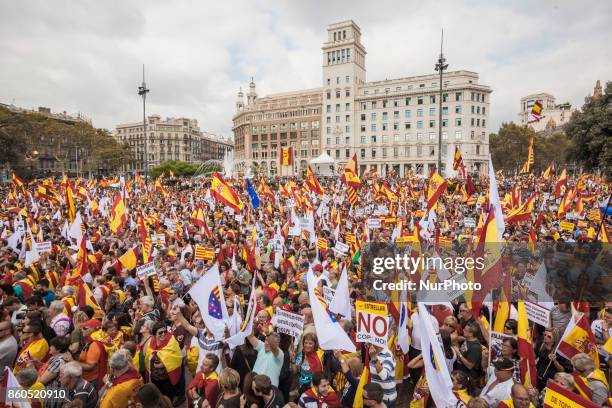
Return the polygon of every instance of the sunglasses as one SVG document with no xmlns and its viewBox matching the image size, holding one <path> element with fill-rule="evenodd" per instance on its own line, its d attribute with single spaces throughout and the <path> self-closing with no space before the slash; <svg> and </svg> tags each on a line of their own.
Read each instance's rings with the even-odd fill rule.
<svg viewBox="0 0 612 408">
<path fill-rule="evenodd" d="M 168 332 L 164 330 L 162 331 L 158 331 L 156 335 L 159 336 L 160 336 L 164 335 Z"/>
</svg>

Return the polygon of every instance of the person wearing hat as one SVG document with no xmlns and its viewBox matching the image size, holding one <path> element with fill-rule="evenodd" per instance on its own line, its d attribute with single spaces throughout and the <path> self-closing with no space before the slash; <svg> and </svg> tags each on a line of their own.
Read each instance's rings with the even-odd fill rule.
<svg viewBox="0 0 612 408">
<path fill-rule="evenodd" d="M 83 379 L 90 382 L 98 390 L 103 384 L 103 378 L 106 373 L 107 353 L 103 343 L 92 338 L 92 334 L 101 328 L 101 323 L 99 320 L 91 319 L 81 324 L 81 331 L 85 339 L 84 347 L 80 354 L 79 361 L 83 370 Z"/>
<path fill-rule="evenodd" d="M 484 398 L 489 404 L 492 407 L 497 407 L 501 401 L 511 399 L 511 391 L 514 384 L 513 378 L 514 364 L 509 358 L 501 358 L 492 363 L 495 370 L 495 375 L 489 378 L 487 383 L 480 393 L 480 397 Z"/>
</svg>

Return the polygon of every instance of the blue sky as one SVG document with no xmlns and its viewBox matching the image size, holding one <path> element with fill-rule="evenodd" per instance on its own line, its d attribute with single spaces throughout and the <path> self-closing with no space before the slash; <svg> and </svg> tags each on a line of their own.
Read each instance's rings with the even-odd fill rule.
<svg viewBox="0 0 612 408">
<path fill-rule="evenodd" d="M 581 106 L 585 96 L 591 93 L 596 80 L 610 80 L 612 57 L 611 1 L 593 1 L 586 4 L 575 1 L 376 1 L 262 1 L 243 0 L 219 2 L 205 1 L 60 1 L 24 0 L 0 3 L 0 101 L 26 107 L 49 106 L 55 111 L 83 112 L 92 118 L 96 126 L 113 128 L 115 124 L 138 121 L 141 116 L 141 105 L 136 94 L 143 62 L 147 65 L 147 81 L 151 90 L 147 111 L 165 116 L 184 116 L 197 118 L 203 130 L 230 136 L 236 93 L 241 85 L 245 90 L 252 75 L 255 79 L 259 95 L 321 86 L 321 45 L 326 39 L 326 26 L 333 22 L 352 19 L 361 27 L 362 41 L 366 48 L 367 80 L 374 80 L 432 73 L 438 52 L 440 27 L 445 29 L 445 53 L 451 70 L 464 69 L 479 72 L 481 82 L 492 87 L 490 132 L 496 131 L 502 122 L 516 120 L 521 96 L 538 92 L 549 92 L 559 101 Z"/>
</svg>

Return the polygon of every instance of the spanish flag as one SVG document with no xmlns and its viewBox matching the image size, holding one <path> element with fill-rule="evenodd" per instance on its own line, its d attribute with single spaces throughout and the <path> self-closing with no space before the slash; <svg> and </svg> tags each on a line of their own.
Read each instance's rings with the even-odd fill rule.
<svg viewBox="0 0 612 408">
<path fill-rule="evenodd" d="M 181 376 L 182 362 L 183 359 L 180 346 L 172 333 L 167 332 L 165 336 L 161 341 L 155 335 L 152 339 L 149 346 L 146 351 L 145 358 L 145 366 L 148 373 L 151 373 L 152 363 L 153 356 L 157 356 L 164 366 L 167 372 L 172 385 L 176 385 L 179 381 Z"/>
<path fill-rule="evenodd" d="M 357 188 L 361 186 L 361 181 L 358 175 L 359 173 L 359 169 L 357 160 L 357 156 L 355 153 L 352 158 L 346 165 L 342 181 L 344 181 L 347 185 L 352 187 Z"/>
<path fill-rule="evenodd" d="M 191 215 L 191 220 L 193 224 L 200 227 L 204 227 L 205 223 L 205 220 L 202 208 L 198 205 L 194 210 Z"/>
<path fill-rule="evenodd" d="M 212 196 L 217 200 L 232 208 L 235 212 L 239 212 L 243 209 L 244 205 L 240 199 L 237 193 L 228 184 L 222 177 L 219 173 L 216 172 L 211 175 L 211 184 L 210 191 Z"/>
<path fill-rule="evenodd" d="M 577 323 L 573 318 L 569 323 L 558 345 L 557 352 L 561 355 L 568 359 L 579 353 L 586 353 L 593 359 L 596 367 L 599 367 L 599 356 L 596 342 L 590 327 L 588 317 L 585 313 L 578 319 Z"/>
<path fill-rule="evenodd" d="M 529 323 L 524 301 L 519 301 L 518 306 L 518 354 L 520 358 L 520 364 L 521 382 L 527 387 L 537 384 L 537 375 L 535 361 L 535 354 L 531 340 L 531 335 L 529 331 Z"/>
<path fill-rule="evenodd" d="M 509 213 L 505 220 L 508 223 L 516 223 L 526 221 L 530 219 L 533 209 L 536 196 L 535 192 L 529 199 L 515 209 Z"/>
<path fill-rule="evenodd" d="M 15 172 L 14 171 L 11 175 L 11 180 L 15 186 L 19 188 L 23 188 L 24 184 L 23 180 L 19 177 L 17 176 Z"/>
<path fill-rule="evenodd" d="M 542 178 L 549 179 L 554 171 L 554 165 L 552 162 L 542 174 Z"/>
<path fill-rule="evenodd" d="M 79 283 L 77 297 L 78 307 L 91 306 L 94 310 L 94 317 L 99 318 L 103 318 L 104 314 L 102 310 L 96 302 L 92 292 L 87 285 L 81 280 Z"/>
<path fill-rule="evenodd" d="M 116 234 L 125 226 L 127 221 L 125 203 L 123 199 L 119 193 L 115 198 L 113 204 L 111 211 L 110 227 L 113 233 Z"/>
<path fill-rule="evenodd" d="M 118 260 L 121 265 L 126 269 L 130 270 L 135 269 L 137 265 L 137 261 L 138 257 L 135 248 L 131 248 L 123 254 Z"/>
<path fill-rule="evenodd" d="M 363 389 L 365 385 L 371 382 L 371 378 L 369 368 L 369 356 L 366 356 L 366 362 L 357 387 L 353 404 L 353 408 L 364 408 L 363 399 Z"/>
<path fill-rule="evenodd" d="M 42 362 L 46 357 L 49 350 L 49 346 L 47 341 L 43 338 L 32 340 L 28 341 L 22 348 L 17 357 L 14 365 L 13 372 L 16 374 L 22 370 L 27 367 L 28 363 L 35 361 Z"/>
<path fill-rule="evenodd" d="M 312 169 L 309 164 L 306 170 L 306 184 L 311 191 L 319 195 L 321 195 L 324 193 Z"/>
<path fill-rule="evenodd" d="M 76 215 L 76 208 L 74 202 L 74 194 L 72 186 L 69 180 L 67 180 L 66 187 L 66 200 L 68 219 L 70 223 L 73 223 L 75 219 Z"/>
<path fill-rule="evenodd" d="M 583 397 L 582 396 L 570 391 L 551 380 L 548 380 L 546 387 L 543 404 L 543 408 L 596 408 L 600 406 Z"/>
<path fill-rule="evenodd" d="M 429 181 L 427 205 L 426 214 L 435 206 L 439 198 L 446 189 L 448 184 L 446 180 L 436 171 L 431 176 Z"/>
<path fill-rule="evenodd" d="M 293 148 L 291 147 L 281 147 L 280 155 L 279 160 L 280 158 L 280 166 L 291 166 L 293 163 Z"/>
<path fill-rule="evenodd" d="M 557 198 L 561 197 L 562 192 L 562 188 L 566 186 L 567 184 L 568 178 L 566 169 L 563 169 L 561 174 L 555 185 L 555 197 Z"/>
<path fill-rule="evenodd" d="M 457 171 L 461 174 L 462 178 L 466 178 L 466 171 L 462 156 L 460 152 L 459 147 L 456 146 L 453 165 L 453 169 Z"/>
</svg>

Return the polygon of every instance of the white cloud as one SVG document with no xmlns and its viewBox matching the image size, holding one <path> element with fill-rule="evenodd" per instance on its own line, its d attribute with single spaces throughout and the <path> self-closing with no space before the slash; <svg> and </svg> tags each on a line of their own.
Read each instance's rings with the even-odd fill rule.
<svg viewBox="0 0 612 408">
<path fill-rule="evenodd" d="M 254 76 L 259 95 L 283 91 L 315 87 L 321 84 L 321 45 L 326 39 L 326 24 L 351 18 L 360 26 L 367 55 L 368 80 L 374 80 L 432 73 L 438 54 L 440 27 L 445 28 L 445 53 L 451 69 L 467 69 L 480 73 L 481 82 L 492 87 L 490 131 L 495 131 L 502 121 L 516 120 L 521 95 L 542 91 L 552 93 L 559 100 L 581 105 L 584 97 L 591 92 L 596 79 L 607 80 L 610 71 L 612 30 L 607 22 L 612 10 L 612 3 L 605 1 L 590 2 L 588 7 L 574 1 L 540 2 L 447 1 L 431 2 L 382 1 L 358 3 L 353 1 L 255 1 L 243 0 L 220 2 L 178 1 L 43 1 L 28 0 L 17 2 L 0 2 L 0 101 L 25 106 L 48 106 L 55 110 L 80 111 L 92 117 L 96 125 L 111 128 L 117 123 L 138 121 L 143 112 L 136 91 L 140 81 L 142 62 L 147 65 L 147 80 L 150 90 L 146 110 L 166 116 L 196 117 L 204 130 L 230 135 L 236 91 Z"/>
</svg>

